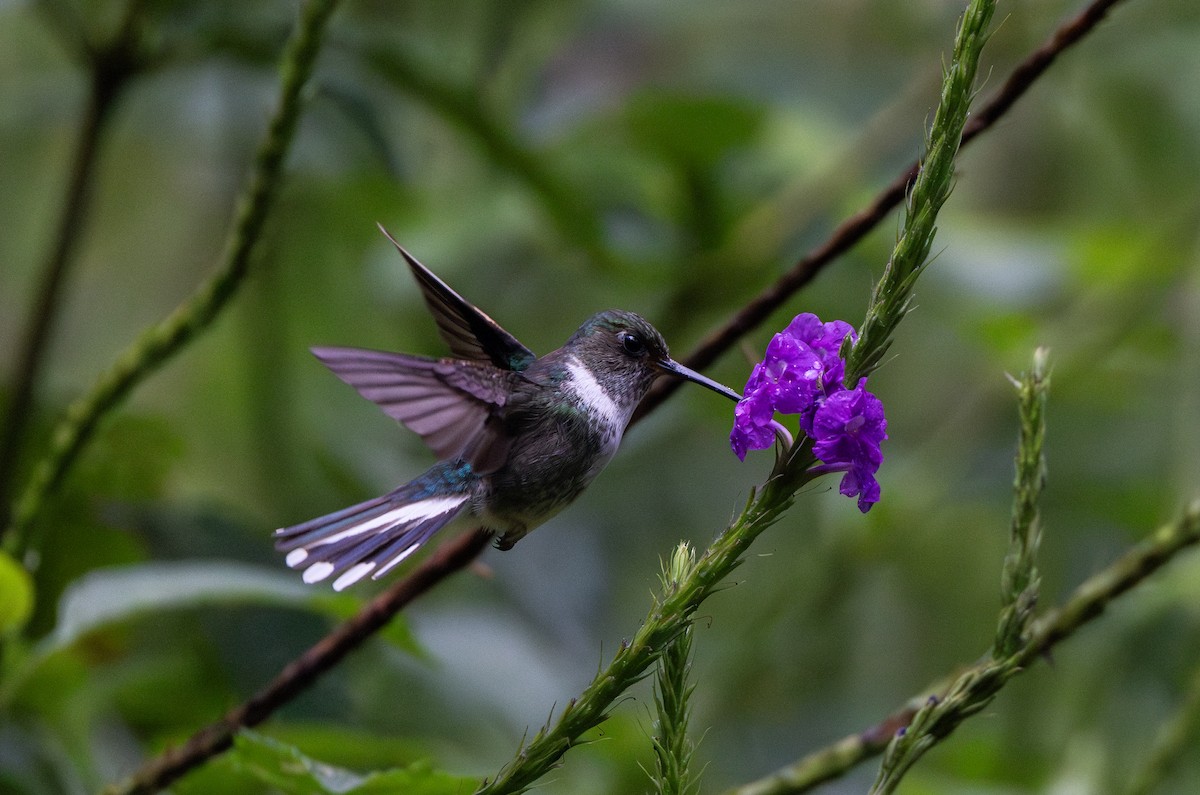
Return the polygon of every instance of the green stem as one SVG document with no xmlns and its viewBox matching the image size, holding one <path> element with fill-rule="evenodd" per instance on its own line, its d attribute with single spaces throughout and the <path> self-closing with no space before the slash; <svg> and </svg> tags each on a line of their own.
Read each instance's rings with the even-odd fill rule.
<svg viewBox="0 0 1200 795">
<path fill-rule="evenodd" d="M 655 686 L 655 701 L 657 716 L 652 744 L 655 754 L 656 768 L 654 782 L 659 795 L 687 795 L 695 790 L 697 783 L 690 771 L 693 746 L 688 737 L 688 726 L 690 714 L 689 700 L 694 687 L 688 682 L 693 628 L 689 622 L 668 645 L 658 662 Z M 663 593 L 672 593 L 694 568 L 694 555 L 689 545 L 685 542 L 679 544 L 669 563 L 663 568 Z"/>
<path fill-rule="evenodd" d="M 1034 354 L 1032 368 L 1017 382 L 1020 430 L 1016 459 L 1009 549 L 1002 571 L 1002 605 L 990 659 L 974 667 L 955 680 L 940 698 L 931 697 L 914 715 L 912 721 L 889 745 L 872 792 L 892 793 L 907 771 L 929 750 L 952 732 L 962 720 L 987 706 L 1002 686 L 1017 670 L 1013 661 L 1028 633 L 1039 592 L 1039 577 L 1036 566 L 1036 556 L 1040 544 L 1039 499 L 1044 483 L 1045 402 L 1048 385 L 1048 352 L 1040 347 Z"/>
<path fill-rule="evenodd" d="M 0 535 L 8 524 L 12 511 L 10 498 L 47 348 L 59 310 L 63 289 L 75 260 L 75 247 L 82 235 L 86 211 L 94 178 L 97 155 L 114 108 L 125 89 L 144 67 L 138 52 L 138 17 L 141 3 L 130 1 L 113 41 L 100 46 L 80 41 L 81 57 L 89 70 L 89 91 L 55 234 L 43 266 L 36 297 L 31 305 L 26 328 L 18 350 L 13 392 L 0 434 Z M 62 34 L 73 44 L 78 34 L 72 29 Z"/>
<path fill-rule="evenodd" d="M 1137 547 L 1103 572 L 1085 582 L 1065 605 L 1034 624 L 1027 642 L 1011 655 L 1002 659 L 991 658 L 970 669 L 957 679 L 941 698 L 932 698 L 914 717 L 906 732 L 890 745 L 873 792 L 888 793 L 893 791 L 908 768 L 928 750 L 954 731 L 963 721 L 985 708 L 1008 681 L 1044 655 L 1050 647 L 1102 613 L 1109 603 L 1157 570 L 1183 548 L 1200 542 L 1200 501 L 1193 504 L 1181 519 L 1160 529 L 1152 538 Z"/>
<path fill-rule="evenodd" d="M 913 285 L 925 266 L 936 230 L 936 218 L 953 185 L 954 166 L 973 96 L 979 58 L 995 8 L 995 0 L 972 0 L 960 21 L 950 65 L 944 69 L 941 97 L 929 133 L 926 152 L 908 198 L 904 223 L 891 257 L 874 291 L 858 343 L 853 349 L 847 362 L 845 384 L 852 386 L 878 366 L 890 346 L 895 329 L 908 309 Z"/>
<path fill-rule="evenodd" d="M 624 642 L 610 663 L 579 696 L 568 703 L 555 724 L 544 726 L 495 780 L 483 783 L 476 795 L 497 795 L 523 792 L 553 768 L 570 748 L 579 743 L 584 733 L 604 721 L 612 704 L 632 685 L 643 678 L 668 645 L 687 627 L 699 606 L 740 563 L 746 551 L 759 534 L 776 521 L 791 504 L 796 490 L 812 477 L 806 471 L 813 462 L 810 443 L 804 441 L 785 453 L 777 462 L 771 477 L 759 492 L 753 495 L 740 516 L 713 542 L 688 575 L 661 602 L 657 602 L 631 641 Z"/>
<path fill-rule="evenodd" d="M 30 546 L 29 531 L 49 495 L 57 488 L 102 421 L 136 386 L 208 327 L 237 291 L 249 271 L 252 256 L 281 181 L 283 163 L 293 139 L 303 103 L 301 93 L 311 75 L 327 22 L 338 0 L 312 0 L 304 8 L 295 32 L 285 48 L 281 68 L 281 98 L 256 157 L 250 181 L 241 199 L 219 270 L 164 320 L 144 332 L 96 382 L 90 392 L 71 404 L 54 432 L 51 449 L 37 465 L 16 506 L 5 544 L 19 558 Z"/>
<path fill-rule="evenodd" d="M 1017 666 L 1023 668 L 1035 662 L 1061 640 L 1101 614 L 1111 602 L 1150 576 L 1183 550 L 1200 542 L 1200 500 L 1191 504 L 1181 519 L 1162 527 L 1107 568 L 1085 581 L 1065 604 L 1034 622 L 1028 640 L 1012 658 Z"/>
<path fill-rule="evenodd" d="M 1021 380 L 1014 382 L 1018 390 L 1020 429 L 1016 462 L 1009 552 L 1004 562 L 1001 586 L 1003 603 L 993 649 L 993 658 L 1003 659 L 1016 651 L 1028 626 L 1039 595 L 1040 576 L 1036 567 L 1036 557 L 1041 538 L 1039 500 L 1045 481 L 1044 441 L 1046 392 L 1049 385 L 1046 349 L 1040 348 L 1035 352 L 1033 367 Z"/>
</svg>

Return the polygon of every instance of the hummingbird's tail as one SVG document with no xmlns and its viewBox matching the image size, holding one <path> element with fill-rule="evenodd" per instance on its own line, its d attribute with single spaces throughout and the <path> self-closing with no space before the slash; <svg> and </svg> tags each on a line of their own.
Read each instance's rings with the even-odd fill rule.
<svg viewBox="0 0 1200 795">
<path fill-rule="evenodd" d="M 454 493 L 433 493 L 413 482 L 391 493 L 303 523 L 275 530 L 276 548 L 287 553 L 286 562 L 290 568 L 302 570 L 305 583 L 321 582 L 336 573 L 333 590 L 340 591 L 370 574 L 377 579 L 410 556 L 433 535 L 448 524 L 468 506 L 470 494 L 465 491 Z"/>
</svg>

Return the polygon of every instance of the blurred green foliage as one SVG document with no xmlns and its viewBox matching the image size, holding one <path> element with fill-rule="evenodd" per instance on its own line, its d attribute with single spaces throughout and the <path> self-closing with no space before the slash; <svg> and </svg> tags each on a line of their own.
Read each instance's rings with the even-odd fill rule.
<svg viewBox="0 0 1200 795">
<path fill-rule="evenodd" d="M 110 416 L 39 522 L 33 594 L 0 558 L 0 791 L 36 795 L 95 791 L 249 696 L 378 585 L 339 599 L 298 585 L 272 550 L 270 531 L 392 488 L 430 463 L 421 445 L 324 371 L 305 351 L 317 343 L 443 353 L 417 291 L 375 221 L 537 352 L 557 347 L 590 312 L 616 305 L 646 314 L 681 354 L 863 203 L 918 151 L 961 2 L 551 3 L 389 2 L 347 2 L 335 16 L 254 273 L 226 314 Z M 1200 492 L 1200 93 L 1200 14 L 1189 0 L 1126 0 L 1094 34 L 1064 56 L 999 126 L 966 149 L 912 313 L 871 387 L 889 406 L 883 502 L 864 518 L 825 482 L 760 539 L 736 586 L 710 600 L 693 636 L 691 723 L 705 793 L 749 780 L 877 720 L 924 686 L 985 651 L 994 630 L 1008 530 L 1016 411 L 1004 373 L 1024 369 L 1036 344 L 1052 350 L 1041 562 L 1043 600 L 1055 601 Z M 413 606 L 404 626 L 369 643 L 227 755 L 179 782 L 178 792 L 320 792 L 327 783 L 290 747 L 339 767 L 394 776 L 489 776 L 509 759 L 525 731 L 577 692 L 643 616 L 662 558 L 683 538 L 702 548 L 770 468 L 769 453 L 740 465 L 727 449 L 728 407 L 699 390 L 686 390 L 632 432 L 607 472 L 575 506 L 507 554 L 487 553 L 491 577 L 457 576 Z M 144 327 L 159 320 L 212 271 L 279 81 L 274 69 L 297 4 L 153 1 L 140 5 L 140 46 L 148 57 L 112 110 L 14 481 L 21 484 L 63 410 Z M 1022 678 L 913 770 L 908 792 L 1116 791 L 1144 759 L 1200 663 L 1200 561 L 1186 555 Z M 125 3 L 48 1 L 0 4 L 0 413 L 13 395 L 17 353 L 57 221 L 88 82 L 76 42 L 113 36 Z M 650 791 L 652 694 L 648 683 L 539 791 L 587 794 Z M 887 222 L 748 340 L 754 351 L 799 310 L 858 322 L 895 236 Z M 985 96 L 1076 4 L 1012 2 L 984 51 Z M 1200 780 L 1200 754 L 1186 744 L 1162 792 Z M 734 353 L 710 374 L 738 386 L 750 364 Z M 868 764 L 828 791 L 863 792 L 875 774 Z"/>
</svg>

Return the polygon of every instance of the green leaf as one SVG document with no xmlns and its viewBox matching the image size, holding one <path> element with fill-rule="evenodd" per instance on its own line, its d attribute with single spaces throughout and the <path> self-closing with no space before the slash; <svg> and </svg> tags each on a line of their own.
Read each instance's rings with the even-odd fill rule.
<svg viewBox="0 0 1200 795">
<path fill-rule="evenodd" d="M 294 747 L 254 732 L 244 730 L 236 737 L 231 757 L 234 766 L 288 795 L 366 795 L 370 793 L 404 793 L 408 795 L 457 795 L 474 790 L 478 782 L 474 779 L 455 776 L 433 769 L 428 763 L 418 762 L 406 767 L 362 775 L 318 761 L 306 756 Z"/>
<path fill-rule="evenodd" d="M 392 767 L 403 761 L 420 759 L 430 754 L 430 744 L 419 736 L 382 733 L 374 729 L 326 721 L 319 718 L 298 721 L 275 717 L 270 724 L 271 735 L 275 740 L 304 749 L 310 754 L 347 768 L 367 770 Z"/>
<path fill-rule="evenodd" d="M 34 604 L 34 591 L 32 579 L 26 570 L 6 552 L 0 551 L 0 638 L 19 630 L 29 618 Z"/>
<path fill-rule="evenodd" d="M 268 604 L 304 607 L 339 619 L 355 613 L 360 603 L 354 596 L 331 594 L 323 590 L 306 586 L 290 573 L 232 562 L 155 562 L 93 571 L 72 583 L 60 599 L 57 626 L 38 650 L 43 656 L 70 645 L 84 635 L 101 627 L 167 609 L 179 609 L 218 604 Z M 404 648 L 417 654 L 420 650 L 402 621 L 393 621 L 387 637 Z"/>
</svg>

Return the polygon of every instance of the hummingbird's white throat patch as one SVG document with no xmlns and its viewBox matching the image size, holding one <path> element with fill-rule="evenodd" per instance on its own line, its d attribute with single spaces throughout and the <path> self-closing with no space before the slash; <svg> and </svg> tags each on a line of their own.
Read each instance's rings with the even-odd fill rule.
<svg viewBox="0 0 1200 795">
<path fill-rule="evenodd" d="M 616 426 L 622 431 L 629 418 L 629 411 L 623 411 L 604 389 L 588 368 L 576 358 L 572 357 L 565 364 L 571 375 L 566 385 L 584 404 L 590 412 L 604 419 L 606 425 Z"/>
</svg>

